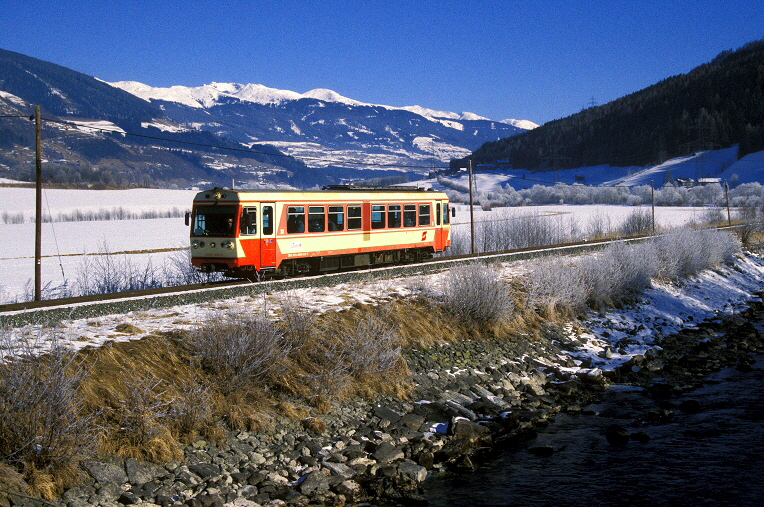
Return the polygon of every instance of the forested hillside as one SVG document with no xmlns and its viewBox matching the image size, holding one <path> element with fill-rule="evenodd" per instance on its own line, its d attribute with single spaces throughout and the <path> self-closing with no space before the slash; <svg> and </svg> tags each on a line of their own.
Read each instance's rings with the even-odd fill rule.
<svg viewBox="0 0 764 507">
<path fill-rule="evenodd" d="M 590 108 L 568 117 L 547 123 L 538 128 L 516 136 L 485 144 L 466 159 L 451 162 L 453 167 L 463 167 L 470 157 L 474 163 L 494 163 L 502 159 L 516 168 L 539 169 L 567 168 L 607 164 L 614 166 L 658 164 L 668 158 L 706 149 L 726 148 L 739 143 L 739 156 L 764 149 L 764 39 L 749 44 L 736 51 L 724 51 L 710 62 L 700 66 L 686 74 L 671 77 L 645 89 L 600 106 Z"/>
</svg>

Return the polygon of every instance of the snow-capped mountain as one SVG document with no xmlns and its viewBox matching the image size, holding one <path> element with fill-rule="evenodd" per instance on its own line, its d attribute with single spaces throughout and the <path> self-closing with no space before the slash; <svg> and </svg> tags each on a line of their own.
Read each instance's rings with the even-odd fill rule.
<svg viewBox="0 0 764 507">
<path fill-rule="evenodd" d="M 266 87 L 260 84 L 214 83 L 197 87 L 174 86 L 167 88 L 158 88 L 131 81 L 109 83 L 161 108 L 169 118 L 192 129 L 208 131 L 249 146 L 264 144 L 272 145 L 314 167 L 334 165 L 355 166 L 359 165 L 408 166 L 425 172 L 429 166 L 441 166 L 452 158 L 463 157 L 486 142 L 510 136 L 537 127 L 527 120 L 494 121 L 469 112 L 457 113 L 433 110 L 419 106 L 396 107 L 362 102 L 343 96 L 335 91 L 319 88 L 303 93 Z"/>
</svg>

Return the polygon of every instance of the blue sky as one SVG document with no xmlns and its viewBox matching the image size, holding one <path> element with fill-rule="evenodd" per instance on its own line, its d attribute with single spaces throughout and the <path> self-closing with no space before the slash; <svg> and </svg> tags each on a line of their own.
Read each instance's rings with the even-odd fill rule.
<svg viewBox="0 0 764 507">
<path fill-rule="evenodd" d="M 0 0 L 0 48 L 56 63 L 107 81 L 134 80 L 153 86 L 197 86 L 214 81 L 258 84 L 303 93 L 314 88 L 327 88 L 359 101 L 397 106 L 415 105 L 454 112 L 470 111 L 496 120 L 515 118 L 542 123 L 578 112 L 593 101 L 600 105 L 712 60 L 718 53 L 764 37 L 764 10 L 760 0 L 631 1 L 545 0 L 464 1 L 446 0 L 267 1 L 83 0 Z"/>
</svg>

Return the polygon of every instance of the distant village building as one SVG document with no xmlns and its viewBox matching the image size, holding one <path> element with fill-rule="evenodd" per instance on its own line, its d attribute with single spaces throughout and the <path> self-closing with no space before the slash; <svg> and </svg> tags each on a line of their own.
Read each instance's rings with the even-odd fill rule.
<svg viewBox="0 0 764 507">
<path fill-rule="evenodd" d="M 689 188 L 693 187 L 697 185 L 702 186 L 713 184 L 721 184 L 721 178 L 699 178 L 695 180 L 691 178 L 676 178 L 676 185 L 684 187 Z"/>
</svg>

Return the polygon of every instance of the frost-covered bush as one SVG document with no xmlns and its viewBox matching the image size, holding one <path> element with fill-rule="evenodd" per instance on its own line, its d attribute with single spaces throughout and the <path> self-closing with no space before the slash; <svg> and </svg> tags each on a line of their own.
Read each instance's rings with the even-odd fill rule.
<svg viewBox="0 0 764 507">
<path fill-rule="evenodd" d="M 153 266 L 150 259 L 144 267 L 139 266 L 126 255 L 118 255 L 110 252 L 105 243 L 98 254 L 85 255 L 78 269 L 74 292 L 81 295 L 105 294 L 162 287 L 164 283 L 160 271 Z"/>
<path fill-rule="evenodd" d="M 651 280 L 657 271 L 657 260 L 654 246 L 650 244 L 628 245 L 622 242 L 616 242 L 599 254 L 585 257 L 581 261 L 580 266 L 585 280 L 584 285 L 590 291 L 587 300 L 590 307 L 600 308 L 617 304 L 621 302 L 626 298 L 647 288 L 651 285 Z"/>
<path fill-rule="evenodd" d="M 661 278 L 669 280 L 677 280 L 694 275 L 700 272 L 734 260 L 735 255 L 740 251 L 740 245 L 738 239 L 732 234 L 728 232 L 715 230 L 700 230 L 686 228 L 674 230 L 660 237 L 655 243 L 659 260 L 659 269 L 657 275 Z"/>
<path fill-rule="evenodd" d="M 520 212 L 511 208 L 503 208 L 491 212 L 491 219 L 477 222 L 475 226 L 475 243 L 476 253 L 498 251 L 554 245 L 571 241 L 577 238 L 580 234 L 577 224 L 572 218 L 561 216 L 544 216 L 537 213 L 530 213 Z M 469 224 L 452 227 L 451 246 L 449 250 L 449 255 L 458 255 L 470 253 L 471 249 L 470 230 Z"/>
<path fill-rule="evenodd" d="M 196 327 L 190 334 L 190 344 L 201 360 L 202 367 L 220 378 L 220 385 L 223 390 L 234 390 L 251 384 L 264 378 L 279 365 L 291 350 L 292 344 L 278 327 L 264 315 L 239 312 L 231 312 L 221 315 L 215 315 L 206 322 Z"/>
<path fill-rule="evenodd" d="M 554 318 L 558 316 L 570 316 L 583 312 L 586 308 L 586 304 L 591 291 L 588 285 L 590 281 L 577 263 L 568 258 L 551 257 L 537 260 L 533 265 L 531 271 L 527 273 L 522 282 L 525 293 L 525 309 L 535 309 L 548 318 Z"/>
<path fill-rule="evenodd" d="M 641 208 L 635 208 L 627 217 L 621 225 L 620 230 L 621 234 L 625 236 L 631 236 L 651 233 L 653 229 L 653 222 L 650 210 Z"/>
<path fill-rule="evenodd" d="M 476 263 L 465 266 L 452 268 L 447 274 L 443 284 L 444 303 L 449 312 L 461 319 L 466 319 L 482 325 L 496 325 L 513 311 L 513 305 L 507 284 L 497 277 L 494 269 L 489 265 L 481 263 Z"/>
</svg>

